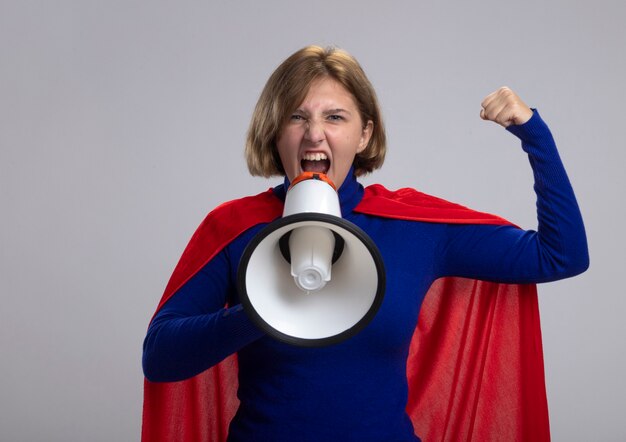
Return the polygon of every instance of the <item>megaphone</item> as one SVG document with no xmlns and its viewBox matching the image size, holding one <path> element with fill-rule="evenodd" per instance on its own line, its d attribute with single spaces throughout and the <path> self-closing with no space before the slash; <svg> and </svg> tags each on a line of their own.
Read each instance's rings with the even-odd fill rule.
<svg viewBox="0 0 626 442">
<path fill-rule="evenodd" d="M 340 342 L 358 333 L 372 320 L 382 303 L 385 290 L 385 272 L 381 254 L 372 239 L 356 225 L 342 218 L 337 191 L 326 175 L 312 172 L 305 172 L 294 180 L 287 193 L 282 218 L 270 223 L 253 238 L 244 251 L 238 270 L 238 285 L 240 300 L 247 314 L 258 327 L 277 340 L 298 346 L 309 347 L 324 346 Z"/>
</svg>

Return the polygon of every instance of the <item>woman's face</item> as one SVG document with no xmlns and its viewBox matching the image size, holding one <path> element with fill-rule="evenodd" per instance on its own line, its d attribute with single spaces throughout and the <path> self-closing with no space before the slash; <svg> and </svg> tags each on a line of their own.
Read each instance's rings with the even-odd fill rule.
<svg viewBox="0 0 626 442">
<path fill-rule="evenodd" d="M 282 128 L 277 140 L 277 149 L 287 177 L 291 181 L 303 172 L 309 171 L 326 173 L 338 189 L 344 181 L 356 155 L 365 149 L 372 134 L 373 126 L 372 121 L 363 122 L 353 96 L 339 83 L 328 76 L 312 83 L 307 95 Z"/>
</svg>

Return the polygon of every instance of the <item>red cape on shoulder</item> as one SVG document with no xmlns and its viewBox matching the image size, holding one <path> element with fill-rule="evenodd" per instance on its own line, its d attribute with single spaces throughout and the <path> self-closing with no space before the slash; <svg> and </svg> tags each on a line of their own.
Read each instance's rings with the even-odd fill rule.
<svg viewBox="0 0 626 442">
<path fill-rule="evenodd" d="M 409 394 L 407 409 L 417 434 L 425 441 L 492 440 L 523 441 L 546 441 L 550 439 L 538 305 L 535 285 L 500 284 L 461 278 L 441 278 L 433 284 L 425 298 L 412 342 L 407 367 Z M 214 367 L 188 380 L 172 383 L 155 383 L 145 380 L 142 440 L 147 441 L 222 442 L 226 440 L 229 424 L 237 409 L 237 362 L 234 354 Z M 270 191 L 222 204 L 209 214 L 192 237 L 170 279 L 157 310 L 190 278 L 224 247 L 247 229 L 259 223 L 270 222 L 282 215 L 283 203 Z M 429 222 L 475 224 L 511 224 L 502 218 L 476 211 L 409 189 L 390 191 L 379 185 L 366 187 L 364 197 L 354 211 L 375 216 Z"/>
</svg>

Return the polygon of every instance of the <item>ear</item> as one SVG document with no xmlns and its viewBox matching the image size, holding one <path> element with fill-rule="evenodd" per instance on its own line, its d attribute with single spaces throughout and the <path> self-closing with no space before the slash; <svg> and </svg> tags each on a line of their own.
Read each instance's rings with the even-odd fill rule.
<svg viewBox="0 0 626 442">
<path fill-rule="evenodd" d="M 372 135 L 373 134 L 374 124 L 370 119 L 364 126 L 362 132 L 359 144 L 357 151 L 357 153 L 361 153 L 368 145 Z"/>
</svg>

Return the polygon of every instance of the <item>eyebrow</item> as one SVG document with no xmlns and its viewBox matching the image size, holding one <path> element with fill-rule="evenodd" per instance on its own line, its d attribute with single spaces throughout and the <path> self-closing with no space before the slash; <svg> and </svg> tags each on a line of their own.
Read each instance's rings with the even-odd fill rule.
<svg viewBox="0 0 626 442">
<path fill-rule="evenodd" d="M 324 115 L 336 114 L 339 113 L 345 113 L 350 114 L 350 112 L 348 110 L 340 108 L 335 108 L 337 109 L 331 109 L 323 112 Z"/>
<path fill-rule="evenodd" d="M 340 113 L 345 113 L 351 116 L 351 112 L 345 109 L 341 108 L 334 108 L 336 109 L 331 109 L 324 111 L 323 110 L 323 115 L 330 115 Z M 294 111 L 295 112 L 301 113 L 303 114 L 307 114 L 307 112 L 300 108 L 299 108 Z"/>
</svg>

